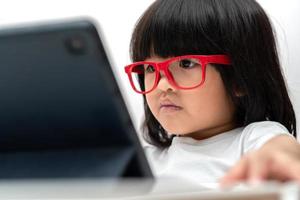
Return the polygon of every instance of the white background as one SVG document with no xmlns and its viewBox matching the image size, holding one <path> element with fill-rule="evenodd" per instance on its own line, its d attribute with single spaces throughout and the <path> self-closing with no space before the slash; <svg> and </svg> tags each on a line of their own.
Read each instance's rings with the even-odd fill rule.
<svg viewBox="0 0 300 200">
<path fill-rule="evenodd" d="M 68 0 L 45 0 L 41 1 L 35 0 L 29 0 L 23 1 L 12 0 L 8 1 L 0 1 L 0 28 L 4 28 L 8 26 L 12 26 L 45 21 L 49 20 L 68 19 L 80 16 L 88 16 L 97 20 L 100 25 L 106 45 L 115 74 L 118 78 L 118 82 L 131 114 L 135 126 L 138 130 L 143 117 L 143 109 L 141 96 L 134 93 L 131 89 L 123 68 L 124 65 L 130 63 L 129 52 L 129 44 L 132 31 L 136 22 L 145 9 L 154 1 L 152 0 L 86 0 Z M 282 62 L 284 71 L 298 118 L 300 117 L 300 80 L 298 77 L 300 74 L 300 46 L 300 24 L 299 20 L 300 0 L 294 0 L 276 1 L 274 0 L 257 0 L 265 9 L 271 18 L 276 30 L 280 48 L 280 55 Z M 299 122 L 298 131 L 300 136 L 300 124 Z"/>
</svg>

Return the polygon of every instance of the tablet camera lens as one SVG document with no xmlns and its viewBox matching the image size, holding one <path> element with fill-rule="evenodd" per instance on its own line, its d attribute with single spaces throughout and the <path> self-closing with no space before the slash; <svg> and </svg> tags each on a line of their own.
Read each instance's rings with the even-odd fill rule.
<svg viewBox="0 0 300 200">
<path fill-rule="evenodd" d="M 86 50 L 85 45 L 84 39 L 81 37 L 70 37 L 72 38 L 68 38 L 65 43 L 68 50 L 71 54 L 73 54 L 77 55 L 84 54 Z"/>
</svg>

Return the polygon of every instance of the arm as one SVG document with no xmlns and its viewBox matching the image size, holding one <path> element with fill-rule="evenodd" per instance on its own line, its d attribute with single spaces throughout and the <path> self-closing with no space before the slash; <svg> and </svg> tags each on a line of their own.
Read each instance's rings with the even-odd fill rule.
<svg viewBox="0 0 300 200">
<path fill-rule="evenodd" d="M 259 182 L 263 180 L 274 179 L 280 181 L 286 181 L 291 180 L 296 181 L 300 183 L 300 144 L 294 139 L 286 135 L 279 135 L 281 136 L 276 136 L 267 142 L 259 149 L 248 153 L 244 156 L 240 160 L 221 180 L 221 185 L 229 185 L 241 181 Z"/>
</svg>

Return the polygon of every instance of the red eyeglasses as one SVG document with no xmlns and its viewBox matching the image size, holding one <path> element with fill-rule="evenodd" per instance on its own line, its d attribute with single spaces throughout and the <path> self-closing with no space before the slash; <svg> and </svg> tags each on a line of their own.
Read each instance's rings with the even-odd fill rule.
<svg viewBox="0 0 300 200">
<path fill-rule="evenodd" d="M 144 94 L 148 93 L 154 90 L 157 86 L 161 77 L 160 75 L 160 71 L 163 71 L 169 82 L 172 86 L 176 88 L 185 90 L 197 88 L 203 84 L 205 80 L 206 65 L 212 63 L 210 64 L 215 64 L 230 65 L 231 63 L 229 57 L 225 55 L 185 55 L 172 58 L 159 63 L 155 62 L 138 62 L 125 66 L 125 71 L 127 74 L 130 81 L 132 87 L 137 93 Z M 139 81 L 139 76 L 143 81 L 141 84 Z"/>
</svg>

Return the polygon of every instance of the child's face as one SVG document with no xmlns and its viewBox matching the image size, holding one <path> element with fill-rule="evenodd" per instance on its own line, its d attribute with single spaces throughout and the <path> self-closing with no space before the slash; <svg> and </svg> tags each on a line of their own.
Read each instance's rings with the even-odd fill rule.
<svg viewBox="0 0 300 200">
<path fill-rule="evenodd" d="M 164 74 L 161 73 L 161 78 L 156 89 L 145 96 L 149 107 L 154 116 L 168 133 L 192 137 L 196 139 L 202 139 L 216 135 L 220 133 L 234 128 L 234 121 L 233 117 L 234 113 L 234 107 L 232 102 L 226 92 L 223 82 L 219 73 L 215 68 L 210 65 L 207 65 L 206 72 L 206 78 L 204 84 L 196 89 L 186 90 L 179 90 L 173 87 L 168 81 Z M 146 61 L 161 62 L 165 60 L 165 59 L 155 56 L 147 59 Z"/>
</svg>

